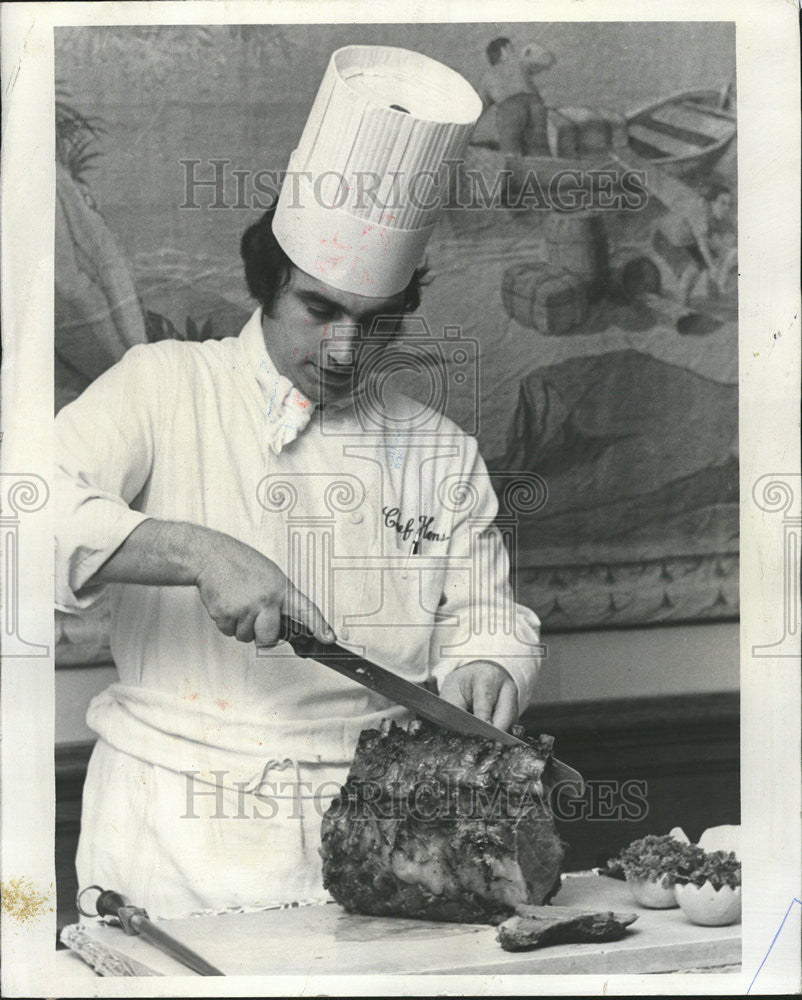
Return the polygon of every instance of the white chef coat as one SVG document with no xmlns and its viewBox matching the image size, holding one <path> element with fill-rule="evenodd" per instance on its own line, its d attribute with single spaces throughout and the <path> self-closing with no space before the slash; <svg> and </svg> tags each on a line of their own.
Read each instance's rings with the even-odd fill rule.
<svg viewBox="0 0 802 1000">
<path fill-rule="evenodd" d="M 281 417 L 275 403 L 277 374 L 267 353 L 258 309 L 237 338 L 195 343 L 168 341 L 135 347 L 57 416 L 56 604 L 72 613 L 95 602 L 104 588 L 85 584 L 139 523 L 150 517 L 198 523 L 234 536 L 266 554 L 318 605 L 344 644 L 414 682 L 441 682 L 451 670 L 474 659 L 492 659 L 509 672 L 517 686 L 522 709 L 530 702 L 537 669 L 538 618 L 511 599 L 506 551 L 492 522 L 498 506 L 475 442 L 443 417 L 435 434 L 409 435 L 410 419 L 422 406 L 402 396 L 387 397 L 382 427 L 365 430 L 353 408 L 314 417 L 299 437 L 276 454 L 271 449 Z M 194 588 L 108 584 L 112 623 L 111 646 L 120 681 L 92 701 L 86 718 L 99 737 L 87 777 L 78 864 L 80 884 L 108 884 L 163 917 L 198 909 L 270 904 L 320 896 L 319 816 L 345 776 L 360 730 L 377 727 L 383 717 L 405 719 L 404 710 L 318 663 L 298 658 L 286 644 L 261 652 L 217 631 Z M 426 526 L 412 554 L 422 517 Z"/>
</svg>

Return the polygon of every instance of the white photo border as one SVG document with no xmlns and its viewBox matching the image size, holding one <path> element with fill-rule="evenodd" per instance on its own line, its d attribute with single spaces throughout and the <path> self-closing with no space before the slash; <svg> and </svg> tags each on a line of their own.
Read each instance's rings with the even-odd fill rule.
<svg viewBox="0 0 802 1000">
<path fill-rule="evenodd" d="M 168 2 L 28 3 L 4 5 L 2 12 L 3 143 L 2 152 L 2 324 L 5 353 L 2 374 L 2 531 L 8 533 L 8 509 L 20 509 L 13 551 L 6 536 L 6 571 L 10 552 L 19 556 L 17 633 L 33 646 L 27 655 L 12 652 L 7 631 L 2 633 L 2 880 L 23 879 L 43 901 L 28 921 L 2 914 L 2 987 L 5 996 L 71 996 L 83 990 L 55 960 L 56 912 L 54 850 L 54 716 L 52 503 L 46 497 L 53 463 L 54 52 L 53 29 L 58 25 L 496 21 L 735 21 L 738 70 L 739 340 L 741 490 L 741 593 L 742 825 L 744 841 L 743 965 L 741 974 L 581 976 L 273 977 L 97 979 L 94 996 L 197 996 L 474 994 L 479 995 L 723 994 L 793 992 L 800 988 L 799 924 L 802 899 L 800 737 L 799 550 L 801 493 L 799 424 L 800 368 L 800 150 L 798 8 L 782 0 L 594 0 L 532 3 L 429 0 L 425 8 L 412 0 L 274 0 L 270 2 Z M 788 641 L 770 656 L 764 648 L 788 634 Z M 5 600 L 17 599 L 4 576 Z"/>
</svg>

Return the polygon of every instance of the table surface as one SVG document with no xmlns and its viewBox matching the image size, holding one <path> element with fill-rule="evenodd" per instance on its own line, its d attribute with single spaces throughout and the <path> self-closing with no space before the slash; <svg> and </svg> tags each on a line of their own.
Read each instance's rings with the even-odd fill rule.
<svg viewBox="0 0 802 1000">
<path fill-rule="evenodd" d="M 693 925 L 679 909 L 651 910 L 636 905 L 625 883 L 594 874 L 566 876 L 553 904 L 587 909 L 637 913 L 638 918 L 620 942 L 560 945 L 518 953 L 505 952 L 496 941 L 496 928 L 486 926 L 350 915 L 334 904 L 159 921 L 159 925 L 228 975 L 357 974 L 629 974 L 699 970 L 717 971 L 739 965 L 741 952 L 740 926 L 708 927 Z M 118 928 L 99 922 L 83 926 L 92 951 L 114 960 L 123 959 L 115 974 L 188 975 L 189 971 L 140 938 L 127 936 Z"/>
</svg>

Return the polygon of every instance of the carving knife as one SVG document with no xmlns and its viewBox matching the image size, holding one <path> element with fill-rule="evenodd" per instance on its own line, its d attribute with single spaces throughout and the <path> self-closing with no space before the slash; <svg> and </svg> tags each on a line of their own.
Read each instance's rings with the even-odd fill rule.
<svg viewBox="0 0 802 1000">
<path fill-rule="evenodd" d="M 315 660 L 356 682 L 411 710 L 417 715 L 444 728 L 464 734 L 480 736 L 509 746 L 528 745 L 525 741 L 455 706 L 424 688 L 334 643 L 328 644 L 320 642 L 301 625 L 288 617 L 282 616 L 280 638 L 288 642 L 298 656 Z M 554 784 L 559 783 L 564 793 L 573 797 L 580 797 L 584 791 L 584 782 L 580 773 L 552 756 L 550 762 Z"/>
</svg>

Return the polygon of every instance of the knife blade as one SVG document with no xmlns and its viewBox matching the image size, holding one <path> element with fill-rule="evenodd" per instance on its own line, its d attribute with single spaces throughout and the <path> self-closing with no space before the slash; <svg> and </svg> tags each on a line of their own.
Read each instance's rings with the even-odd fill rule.
<svg viewBox="0 0 802 1000">
<path fill-rule="evenodd" d="M 335 643 L 326 644 L 320 641 L 295 620 L 282 615 L 280 637 L 290 645 L 298 656 L 315 660 L 356 682 L 413 711 L 416 715 L 452 731 L 486 738 L 508 746 L 529 745 L 523 740 L 461 709 L 424 688 Z M 550 762 L 554 783 L 559 782 L 566 794 L 572 797 L 581 797 L 584 791 L 584 779 L 575 769 L 552 756 Z"/>
</svg>

